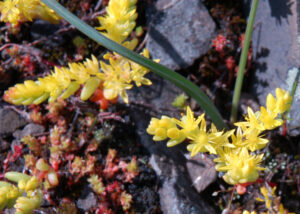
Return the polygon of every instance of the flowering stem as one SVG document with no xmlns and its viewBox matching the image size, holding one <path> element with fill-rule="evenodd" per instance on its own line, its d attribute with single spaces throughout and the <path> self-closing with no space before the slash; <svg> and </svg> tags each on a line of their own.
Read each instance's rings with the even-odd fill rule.
<svg viewBox="0 0 300 214">
<path fill-rule="evenodd" d="M 238 74 L 235 84 L 234 95 L 232 104 L 231 117 L 231 122 L 235 122 L 237 118 L 237 113 L 240 96 L 241 91 L 243 82 L 244 73 L 248 57 L 248 52 L 250 44 L 253 28 L 254 23 L 258 4 L 259 0 L 252 0 L 252 3 L 249 17 L 246 30 L 243 48 L 242 51 L 240 58 Z"/>
<path fill-rule="evenodd" d="M 80 31 L 92 39 L 108 49 L 115 52 L 145 67 L 171 82 L 180 88 L 197 101 L 197 102 L 204 110 L 209 116 L 218 129 L 223 129 L 228 127 L 224 122 L 219 112 L 215 106 L 207 96 L 201 91 L 199 87 L 179 74 L 173 71 L 162 65 L 156 63 L 130 50 L 107 38 L 101 34 L 96 30 L 92 27 L 81 20 L 57 2 L 54 0 L 43 0 L 41 1 L 51 8 L 58 14 L 71 24 L 73 25 Z"/>
</svg>

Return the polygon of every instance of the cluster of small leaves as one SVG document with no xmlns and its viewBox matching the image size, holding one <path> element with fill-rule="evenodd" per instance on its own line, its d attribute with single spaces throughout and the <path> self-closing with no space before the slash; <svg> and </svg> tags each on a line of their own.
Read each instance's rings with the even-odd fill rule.
<svg viewBox="0 0 300 214">
<path fill-rule="evenodd" d="M 213 123 L 208 131 L 206 127 L 206 122 L 203 114 L 196 119 L 188 106 L 186 113 L 180 120 L 164 116 L 160 119 L 156 118 L 152 118 L 147 130 L 149 134 L 154 135 L 153 140 L 158 141 L 169 139 L 167 143 L 168 147 L 177 145 L 187 139 L 189 144 L 186 149 L 194 156 L 201 152 L 207 152 L 218 156 L 214 160 L 216 163 L 216 170 L 225 173 L 223 179 L 228 183 L 234 185 L 249 182 L 254 182 L 259 176 L 259 170 L 264 170 L 260 165 L 264 154 L 259 154 L 253 153 L 264 148 L 269 141 L 263 137 L 264 130 L 272 130 L 282 125 L 283 121 L 277 117 L 290 109 L 292 98 L 289 93 L 277 87 L 275 99 L 270 93 L 267 97 L 266 108 L 262 106 L 260 111 L 254 113 L 250 106 L 248 109 L 248 115 L 245 116 L 245 122 L 241 122 L 235 123 L 236 129 L 228 131 L 218 131 Z"/>
<path fill-rule="evenodd" d="M 97 159 L 95 155 L 95 151 L 99 155 L 101 143 L 105 140 L 109 140 L 112 129 L 106 122 L 101 121 L 96 117 L 91 115 L 85 116 L 79 116 L 76 123 L 73 128 L 75 133 L 80 133 L 78 136 L 68 135 L 68 125 L 66 120 L 68 115 L 64 115 L 62 109 L 67 108 L 68 111 L 73 108 L 63 100 L 57 100 L 56 102 L 47 104 L 48 113 L 43 115 L 41 119 L 43 125 L 52 123 L 57 124 L 51 128 L 49 133 L 37 137 L 29 136 L 24 137 L 21 141 L 29 147 L 30 153 L 25 155 L 24 154 L 25 166 L 43 185 L 41 186 L 45 192 L 52 190 L 52 192 L 60 188 L 72 188 L 73 185 L 77 185 L 81 182 L 85 182 L 85 178 L 89 177 L 88 181 L 90 182 L 93 189 L 98 196 L 100 202 L 98 207 L 93 207 L 95 213 L 114 213 L 121 210 L 125 212 L 132 210 L 133 197 L 125 190 L 125 185 L 133 182 L 134 178 L 139 174 L 139 169 L 137 165 L 137 159 L 134 155 L 130 161 L 120 159 L 117 155 L 117 151 L 113 149 L 109 149 L 107 154 L 105 160 Z M 76 206 L 72 207 L 70 203 L 65 203 L 63 209 L 76 209 Z M 67 187 L 62 187 L 64 183 L 67 179 Z M 56 203 L 51 202 L 51 198 L 46 199 L 53 205 Z M 101 149 L 102 153 L 105 150 Z"/>
<path fill-rule="evenodd" d="M 40 188 L 40 184 L 39 180 L 35 177 L 28 176 L 28 175 L 16 172 L 8 172 L 5 174 L 5 178 L 10 181 L 17 183 L 17 186 L 11 184 L 10 182 L 0 181 L 0 211 L 6 208 L 10 208 L 14 207 L 16 209 L 15 214 L 32 214 L 33 210 L 39 208 L 42 202 L 43 194 Z M 26 196 L 23 196 L 25 192 Z"/>
<path fill-rule="evenodd" d="M 100 197 L 100 201 L 112 201 L 115 207 L 121 206 L 124 212 L 130 209 L 132 201 L 132 196 L 125 191 L 123 186 L 120 182 L 115 179 L 118 175 L 119 177 L 122 171 L 123 183 L 131 183 L 135 177 L 139 174 L 139 170 L 136 161 L 136 157 L 133 158 L 129 164 L 124 161 L 120 161 L 117 157 L 117 151 L 113 149 L 109 149 L 106 159 L 105 167 L 102 172 L 96 174 L 92 174 L 88 180 L 91 186 L 95 193 Z M 102 213 L 111 213 L 112 211 L 108 204 L 102 204 L 96 209 Z M 115 181 L 111 182 L 112 178 Z"/>
</svg>

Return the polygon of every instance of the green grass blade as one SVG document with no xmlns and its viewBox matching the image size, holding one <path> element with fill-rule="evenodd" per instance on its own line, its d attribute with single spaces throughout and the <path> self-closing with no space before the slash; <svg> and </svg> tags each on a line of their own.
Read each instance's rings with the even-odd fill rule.
<svg viewBox="0 0 300 214">
<path fill-rule="evenodd" d="M 259 0 L 252 0 L 252 3 L 249 17 L 248 21 L 245 35 L 244 44 L 240 58 L 238 74 L 235 84 L 234 93 L 232 104 L 231 117 L 231 122 L 236 122 L 239 102 L 241 91 L 243 83 L 244 73 L 248 57 L 248 52 L 252 35 L 254 22 L 255 20 L 256 13 Z"/>
<path fill-rule="evenodd" d="M 178 87 L 180 88 L 197 101 L 197 102 L 209 116 L 218 129 L 223 129 L 227 127 L 217 109 L 208 97 L 194 84 L 185 78 L 181 75 L 171 70 L 166 67 L 152 61 L 124 47 L 100 34 L 98 31 L 78 18 L 57 2 L 54 0 L 43 0 L 41 1 L 51 8 L 58 14 L 75 27 L 80 31 L 106 48 L 119 54 L 145 67 L 164 78 L 170 81 Z"/>
</svg>

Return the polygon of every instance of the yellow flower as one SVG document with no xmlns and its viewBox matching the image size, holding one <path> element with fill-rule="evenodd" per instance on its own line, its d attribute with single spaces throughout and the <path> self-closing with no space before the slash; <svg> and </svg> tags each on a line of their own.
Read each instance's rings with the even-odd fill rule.
<svg viewBox="0 0 300 214">
<path fill-rule="evenodd" d="M 271 130 L 277 128 L 277 127 L 282 125 L 283 121 L 280 119 L 276 119 L 276 118 L 278 114 L 277 112 L 273 112 L 266 110 L 262 105 L 261 109 L 261 113 L 259 117 L 260 120 L 263 124 L 264 129 L 267 130 Z"/>
<path fill-rule="evenodd" d="M 142 84 L 145 85 L 150 85 L 153 83 L 148 79 L 143 76 L 146 75 L 149 71 L 148 69 L 138 64 L 131 61 L 129 61 L 130 63 L 131 69 L 130 76 L 131 80 L 135 82 L 136 86 L 140 87 Z M 149 53 L 148 49 L 145 48 L 141 54 L 143 56 L 147 58 L 149 58 Z M 155 62 L 159 62 L 159 60 L 154 60 Z"/>
<path fill-rule="evenodd" d="M 107 64 L 101 61 L 100 63 L 102 71 L 103 71 L 105 80 L 103 84 L 103 88 L 104 96 L 106 99 L 110 100 L 114 99 L 119 95 L 123 98 L 124 102 L 128 103 L 128 96 L 126 92 L 126 90 L 131 89 L 133 86 L 129 83 L 131 82 L 130 75 L 130 65 L 128 61 L 126 61 L 122 60 L 122 58 L 114 55 L 110 55 L 109 60 L 109 64 Z"/>
<path fill-rule="evenodd" d="M 266 102 L 266 106 L 268 111 L 273 112 L 276 110 L 276 100 L 272 94 L 268 94 L 267 97 Z"/>
<path fill-rule="evenodd" d="M 287 111 L 291 108 L 292 101 L 292 97 L 290 96 L 289 92 L 279 88 L 276 88 L 275 92 L 277 100 L 276 105 L 276 111 L 281 114 Z"/>
<path fill-rule="evenodd" d="M 206 123 L 204 118 L 202 117 L 200 128 L 198 128 L 194 131 L 189 133 L 186 137 L 191 140 L 190 144 L 187 146 L 187 150 L 191 152 L 192 157 L 196 155 L 197 153 L 202 152 L 208 152 L 211 154 L 215 154 L 217 153 L 215 148 L 217 143 L 222 136 L 222 132 L 218 132 L 214 129 L 212 129 L 208 132 L 206 132 Z"/>
<path fill-rule="evenodd" d="M 16 0 L 6 0 L 1 2 L 0 3 L 1 21 L 5 22 L 9 22 L 14 26 L 16 26 L 21 18 L 20 17 L 20 12 L 19 8 L 16 7 Z"/>
<path fill-rule="evenodd" d="M 223 154 L 224 163 L 221 165 L 216 166 L 216 170 L 226 172 L 224 176 L 223 177 L 226 182 L 233 185 L 236 184 L 241 183 L 252 182 L 254 181 L 259 177 L 258 170 L 264 170 L 259 165 L 262 160 L 263 155 L 250 155 L 246 148 L 242 148 L 241 150 L 235 149 L 237 150 L 228 150 L 231 152 L 227 152 Z"/>
<path fill-rule="evenodd" d="M 174 127 L 167 130 L 167 135 L 170 139 L 167 143 L 167 147 L 171 147 L 176 145 L 182 142 L 186 139 L 186 137 L 182 130 L 180 130 L 176 127 Z"/>
<path fill-rule="evenodd" d="M 168 138 L 168 131 L 169 129 L 176 128 L 176 124 L 172 121 L 172 119 L 166 116 L 162 116 L 160 120 L 156 118 L 152 118 L 149 125 L 147 129 L 147 133 L 151 135 L 154 135 L 153 140 L 156 141 L 160 141 L 164 140 Z M 171 133 L 170 133 L 169 134 L 171 136 L 175 135 Z"/>
<path fill-rule="evenodd" d="M 234 124 L 235 126 L 242 127 L 252 127 L 260 130 L 264 130 L 264 129 L 263 125 L 259 119 L 259 112 L 254 113 L 252 109 L 249 106 L 248 109 L 248 115 L 245 117 L 246 121 L 247 122 L 238 122 Z"/>
<path fill-rule="evenodd" d="M 261 132 L 263 131 L 254 128 L 242 127 L 244 128 L 238 127 L 237 130 L 237 136 L 232 138 L 233 144 L 238 147 L 244 147 L 253 152 L 257 150 L 261 149 L 265 147 L 269 141 L 261 136 Z"/>
<path fill-rule="evenodd" d="M 172 119 L 166 116 L 162 116 L 160 120 L 156 118 L 152 118 L 149 125 L 147 129 L 147 133 L 151 135 L 154 135 L 153 140 L 156 141 L 161 141 L 169 138 L 171 139 L 167 142 L 167 146 L 170 147 L 174 146 L 180 143 L 185 140 L 186 137 L 182 131 L 178 129 Z"/>
<path fill-rule="evenodd" d="M 197 129 L 199 124 L 202 120 L 204 118 L 204 114 L 203 114 L 196 119 L 194 118 L 194 114 L 191 110 L 189 106 L 187 106 L 186 111 L 186 115 L 185 115 L 180 119 L 182 120 L 178 120 L 174 118 L 173 119 L 173 120 L 178 126 L 182 128 L 182 131 L 186 134 L 184 135 L 189 135 L 189 134 Z"/>
</svg>

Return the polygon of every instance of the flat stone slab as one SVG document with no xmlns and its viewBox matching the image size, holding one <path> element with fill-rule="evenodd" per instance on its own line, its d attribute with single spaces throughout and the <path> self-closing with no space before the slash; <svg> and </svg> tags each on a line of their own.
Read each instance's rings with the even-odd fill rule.
<svg viewBox="0 0 300 214">
<path fill-rule="evenodd" d="M 216 25 L 205 7 L 200 0 L 159 0 L 147 6 L 149 37 L 146 43 L 146 45 L 153 59 L 161 59 L 160 63 L 174 70 L 185 68 L 192 65 L 195 59 L 197 59 L 208 51 L 211 45 L 211 41 L 216 34 Z"/>
</svg>

